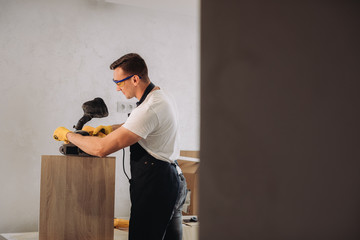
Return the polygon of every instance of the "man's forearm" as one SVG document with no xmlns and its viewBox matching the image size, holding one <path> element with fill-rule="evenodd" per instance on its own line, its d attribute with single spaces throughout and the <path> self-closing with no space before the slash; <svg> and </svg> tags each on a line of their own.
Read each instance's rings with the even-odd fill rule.
<svg viewBox="0 0 360 240">
<path fill-rule="evenodd" d="M 67 133 L 67 137 L 70 142 L 77 146 L 82 150 L 87 153 L 91 155 L 102 157 L 104 156 L 102 144 L 101 142 L 102 138 L 98 137 L 88 136 L 82 136 L 81 134 L 77 134 L 72 132 L 68 132 L 70 133 Z"/>
<path fill-rule="evenodd" d="M 68 140 L 72 143 L 77 146 L 85 152 L 91 155 L 102 157 L 106 156 L 119 150 L 125 147 L 127 147 L 139 141 L 141 137 L 125 128 L 120 127 L 114 131 L 102 138 L 94 136 L 84 136 L 71 132 L 66 134 Z"/>
</svg>

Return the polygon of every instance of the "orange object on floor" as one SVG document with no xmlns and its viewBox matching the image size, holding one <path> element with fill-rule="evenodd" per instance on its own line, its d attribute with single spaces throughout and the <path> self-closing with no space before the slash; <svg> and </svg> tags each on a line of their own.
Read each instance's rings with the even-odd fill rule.
<svg viewBox="0 0 360 240">
<path fill-rule="evenodd" d="M 129 220 L 124 219 L 114 218 L 114 228 L 125 229 L 129 228 Z"/>
</svg>

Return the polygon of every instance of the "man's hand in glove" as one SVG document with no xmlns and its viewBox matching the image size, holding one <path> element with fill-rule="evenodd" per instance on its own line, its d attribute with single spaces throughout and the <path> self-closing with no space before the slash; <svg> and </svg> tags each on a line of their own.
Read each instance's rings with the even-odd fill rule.
<svg viewBox="0 0 360 240">
<path fill-rule="evenodd" d="M 60 141 L 64 141 L 65 143 L 69 143 L 69 142 L 66 135 L 67 133 L 71 132 L 71 131 L 64 127 L 59 127 L 54 131 L 53 138 L 56 140 Z"/>
<path fill-rule="evenodd" d="M 96 127 L 93 132 L 93 135 L 97 135 L 101 136 L 100 135 L 99 133 L 103 133 L 103 134 L 107 135 L 113 131 L 113 130 L 112 126 L 105 126 L 101 125 L 97 127 Z"/>
<path fill-rule="evenodd" d="M 90 136 L 93 136 L 94 135 L 93 132 L 95 128 L 90 126 L 85 125 L 82 129 L 84 131 L 88 132 Z"/>
<path fill-rule="evenodd" d="M 82 129 L 83 131 L 87 131 L 91 137 L 92 136 L 105 137 L 106 135 L 102 132 L 104 131 L 100 131 L 95 133 L 95 128 L 90 126 L 86 126 L 88 125 L 84 126 Z"/>
</svg>

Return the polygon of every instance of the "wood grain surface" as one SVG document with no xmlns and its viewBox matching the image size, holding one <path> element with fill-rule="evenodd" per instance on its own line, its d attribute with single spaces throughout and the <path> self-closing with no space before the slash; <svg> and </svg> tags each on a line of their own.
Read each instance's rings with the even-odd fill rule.
<svg viewBox="0 0 360 240">
<path fill-rule="evenodd" d="M 49 156 L 43 155 L 41 163 L 40 211 L 39 228 L 39 240 L 113 240 L 114 197 L 115 185 L 115 157 L 109 157 L 104 158 L 90 157 L 66 156 Z"/>
</svg>

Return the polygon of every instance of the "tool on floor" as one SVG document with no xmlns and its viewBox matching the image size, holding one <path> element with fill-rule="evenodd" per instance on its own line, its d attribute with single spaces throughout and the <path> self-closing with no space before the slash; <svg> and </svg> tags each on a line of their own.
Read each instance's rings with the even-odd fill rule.
<svg viewBox="0 0 360 240">
<path fill-rule="evenodd" d="M 86 102 L 82 105 L 82 108 L 84 112 L 84 114 L 80 119 L 77 124 L 73 126 L 76 130 L 73 132 L 85 136 L 90 136 L 89 132 L 82 130 L 83 126 L 89 121 L 93 118 L 100 118 L 107 117 L 108 115 L 108 110 L 106 105 L 102 98 L 98 97 L 94 99 Z M 90 155 L 84 152 L 79 148 L 73 144 L 71 143 L 66 143 L 68 144 L 63 144 L 59 149 L 60 153 L 64 154 L 65 155 L 71 155 L 90 156 Z"/>
</svg>

